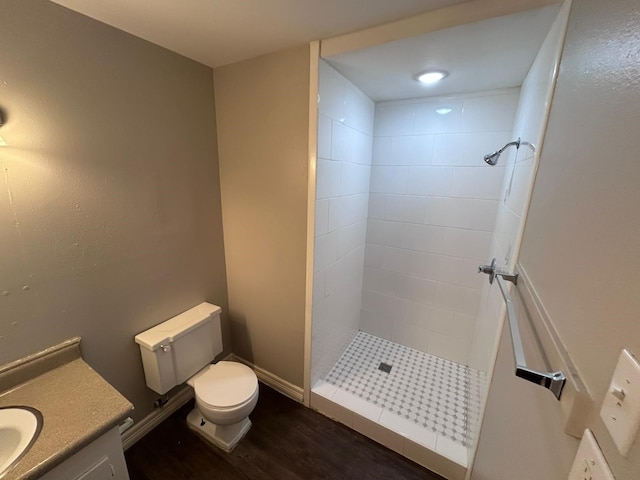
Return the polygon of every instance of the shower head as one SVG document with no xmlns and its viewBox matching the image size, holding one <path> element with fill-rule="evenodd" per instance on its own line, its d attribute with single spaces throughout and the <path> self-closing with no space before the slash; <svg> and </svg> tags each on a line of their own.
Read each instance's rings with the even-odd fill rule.
<svg viewBox="0 0 640 480">
<path fill-rule="evenodd" d="M 516 149 L 520 147 L 521 141 L 520 137 L 516 141 L 508 142 L 505 146 L 498 150 L 484 156 L 484 160 L 487 164 L 492 166 L 496 165 L 498 160 L 500 156 L 504 150 L 511 146 L 516 146 Z"/>
<path fill-rule="evenodd" d="M 497 162 L 500 155 L 500 151 L 495 151 L 495 152 L 488 154 L 483 157 L 485 162 L 489 165 L 494 166 Z"/>
</svg>

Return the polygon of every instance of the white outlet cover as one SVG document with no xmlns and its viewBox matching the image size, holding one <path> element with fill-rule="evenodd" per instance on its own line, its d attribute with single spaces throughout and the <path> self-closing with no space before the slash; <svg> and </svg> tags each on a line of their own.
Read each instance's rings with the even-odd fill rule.
<svg viewBox="0 0 640 480">
<path fill-rule="evenodd" d="M 623 350 L 619 358 L 612 380 L 600 411 L 600 415 L 611 435 L 621 455 L 627 456 L 633 444 L 640 426 L 640 362 L 627 350 Z"/>
<path fill-rule="evenodd" d="M 615 479 L 597 442 L 591 431 L 587 429 L 584 433 L 571 470 L 569 474 L 568 480 L 615 480 Z"/>
</svg>

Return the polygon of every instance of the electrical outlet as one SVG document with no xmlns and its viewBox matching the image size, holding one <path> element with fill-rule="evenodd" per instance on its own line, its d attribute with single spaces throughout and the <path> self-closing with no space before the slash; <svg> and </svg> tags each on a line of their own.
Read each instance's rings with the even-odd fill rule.
<svg viewBox="0 0 640 480">
<path fill-rule="evenodd" d="M 571 470 L 569 474 L 568 480 L 615 480 L 603 454 L 598 445 L 591 431 L 587 429 L 584 433 Z"/>
<path fill-rule="evenodd" d="M 620 356 L 608 391 L 603 401 L 600 415 L 611 435 L 619 451 L 623 456 L 627 456 L 640 427 L 640 363 L 629 351 L 623 350 Z"/>
</svg>

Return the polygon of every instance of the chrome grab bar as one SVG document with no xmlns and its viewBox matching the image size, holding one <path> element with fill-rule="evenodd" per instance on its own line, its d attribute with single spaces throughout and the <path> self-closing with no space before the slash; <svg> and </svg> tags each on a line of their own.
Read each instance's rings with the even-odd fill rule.
<svg viewBox="0 0 640 480">
<path fill-rule="evenodd" d="M 496 266 L 496 261 L 495 257 L 490 265 L 483 265 L 479 267 L 479 272 L 488 274 L 490 283 L 495 279 L 497 282 L 505 302 L 512 340 L 513 351 L 516 367 L 515 375 L 519 377 L 531 382 L 542 386 L 551 391 L 558 401 L 560 400 L 563 388 L 566 382 L 566 377 L 562 371 L 550 372 L 540 372 L 527 367 L 515 306 L 506 287 L 505 280 L 517 285 L 518 274 L 509 274 L 500 270 Z"/>
</svg>

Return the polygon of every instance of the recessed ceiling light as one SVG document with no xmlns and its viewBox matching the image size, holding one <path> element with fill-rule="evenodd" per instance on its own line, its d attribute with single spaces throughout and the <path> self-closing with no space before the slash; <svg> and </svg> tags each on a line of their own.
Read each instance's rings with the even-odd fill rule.
<svg viewBox="0 0 640 480">
<path fill-rule="evenodd" d="M 451 112 L 453 110 L 450 108 L 439 108 L 435 110 L 435 112 L 441 115 L 445 115 Z"/>
<path fill-rule="evenodd" d="M 434 84 L 446 77 L 448 74 L 448 72 L 441 70 L 430 70 L 420 74 L 416 77 L 419 82 L 429 85 Z"/>
</svg>

